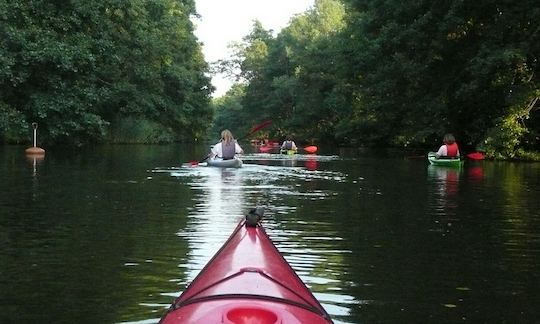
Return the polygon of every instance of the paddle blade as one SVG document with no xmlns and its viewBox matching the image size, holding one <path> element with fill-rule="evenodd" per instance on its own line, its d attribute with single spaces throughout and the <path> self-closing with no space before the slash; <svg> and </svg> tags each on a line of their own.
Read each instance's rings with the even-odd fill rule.
<svg viewBox="0 0 540 324">
<path fill-rule="evenodd" d="M 263 128 L 267 127 L 272 124 L 272 120 L 267 120 L 260 124 L 255 126 L 249 131 L 248 135 L 251 134 L 252 134 Z"/>
<path fill-rule="evenodd" d="M 311 145 L 313 146 L 310 146 L 304 147 L 304 151 L 308 152 L 306 153 L 312 153 L 310 154 L 316 153 L 318 149 L 317 146 Z"/>
<path fill-rule="evenodd" d="M 189 161 L 191 162 L 182 163 L 181 167 L 186 168 L 197 167 L 199 166 L 198 161 Z"/>
<path fill-rule="evenodd" d="M 245 135 L 237 140 L 238 141 L 239 141 L 246 138 L 252 134 L 262 129 L 271 125 L 272 124 L 272 120 L 267 120 L 260 124 L 255 126 Z"/>
<path fill-rule="evenodd" d="M 483 160 L 485 157 L 484 153 L 480 152 L 474 152 L 466 155 L 469 159 L 476 160 Z"/>
</svg>

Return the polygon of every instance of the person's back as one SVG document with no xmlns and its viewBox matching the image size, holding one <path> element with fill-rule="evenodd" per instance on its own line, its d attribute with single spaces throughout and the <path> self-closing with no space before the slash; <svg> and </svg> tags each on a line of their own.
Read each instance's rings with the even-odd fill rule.
<svg viewBox="0 0 540 324">
<path fill-rule="evenodd" d="M 443 143 L 437 152 L 436 155 L 437 158 L 456 158 L 460 156 L 459 149 L 454 137 L 452 134 L 446 134 L 443 139 Z"/>
<path fill-rule="evenodd" d="M 233 159 L 236 156 L 234 155 L 243 153 L 242 149 L 236 141 L 230 131 L 226 129 L 226 130 L 222 131 L 221 136 L 221 141 L 214 146 L 211 153 L 214 157 L 216 156 L 225 160 Z"/>
<path fill-rule="evenodd" d="M 284 150 L 297 150 L 297 148 L 294 141 L 289 137 L 287 137 L 285 141 L 282 144 L 281 149 Z"/>
<path fill-rule="evenodd" d="M 226 160 L 234 158 L 235 154 L 235 143 L 231 141 L 232 142 L 221 142 L 222 148 L 222 157 L 225 161 Z"/>
</svg>

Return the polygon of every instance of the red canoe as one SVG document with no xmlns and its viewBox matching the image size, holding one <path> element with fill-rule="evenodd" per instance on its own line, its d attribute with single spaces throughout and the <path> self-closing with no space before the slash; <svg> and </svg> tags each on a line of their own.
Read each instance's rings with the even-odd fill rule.
<svg viewBox="0 0 540 324">
<path fill-rule="evenodd" d="M 248 226 L 245 219 L 237 227 L 224 245 L 201 271 L 191 284 L 175 301 L 159 323 L 208 324 L 220 323 L 237 324 L 276 324 L 280 323 L 295 324 L 308 323 L 312 324 L 333 323 L 328 314 L 276 248 L 260 224 L 256 226 Z"/>
</svg>

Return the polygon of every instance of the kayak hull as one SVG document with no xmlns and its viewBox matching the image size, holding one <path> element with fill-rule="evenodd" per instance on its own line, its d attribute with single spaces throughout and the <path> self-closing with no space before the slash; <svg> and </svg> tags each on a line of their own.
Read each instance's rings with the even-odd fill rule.
<svg viewBox="0 0 540 324">
<path fill-rule="evenodd" d="M 215 159 L 209 159 L 207 162 L 207 166 L 217 167 L 228 168 L 238 168 L 242 167 L 243 163 L 242 159 L 236 158 L 235 158 L 227 160 L 217 158 Z"/>
<path fill-rule="evenodd" d="M 166 324 L 217 323 L 240 324 L 273 324 L 278 323 L 299 324 L 303 323 L 320 324 L 332 323 L 329 316 L 321 305 L 279 252 L 261 226 L 247 226 L 246 221 L 242 221 L 227 241 L 182 294 L 175 301 L 160 322 Z"/>
<path fill-rule="evenodd" d="M 431 165 L 441 166 L 454 167 L 458 167 L 460 166 L 465 162 L 459 158 L 437 158 L 435 152 L 429 152 L 428 155 L 428 160 Z"/>
</svg>

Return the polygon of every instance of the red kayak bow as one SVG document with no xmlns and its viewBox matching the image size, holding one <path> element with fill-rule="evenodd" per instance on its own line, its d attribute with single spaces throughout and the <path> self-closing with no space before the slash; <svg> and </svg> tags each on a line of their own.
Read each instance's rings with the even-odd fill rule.
<svg viewBox="0 0 540 324">
<path fill-rule="evenodd" d="M 273 324 L 277 323 L 298 324 L 306 323 L 315 324 L 328 324 L 332 322 L 328 314 L 276 248 L 260 224 L 250 226 L 250 219 L 241 221 L 228 240 L 181 295 L 175 301 L 160 322 L 164 324 L 179 323 L 187 324 L 216 323 L 241 324 Z"/>
</svg>

